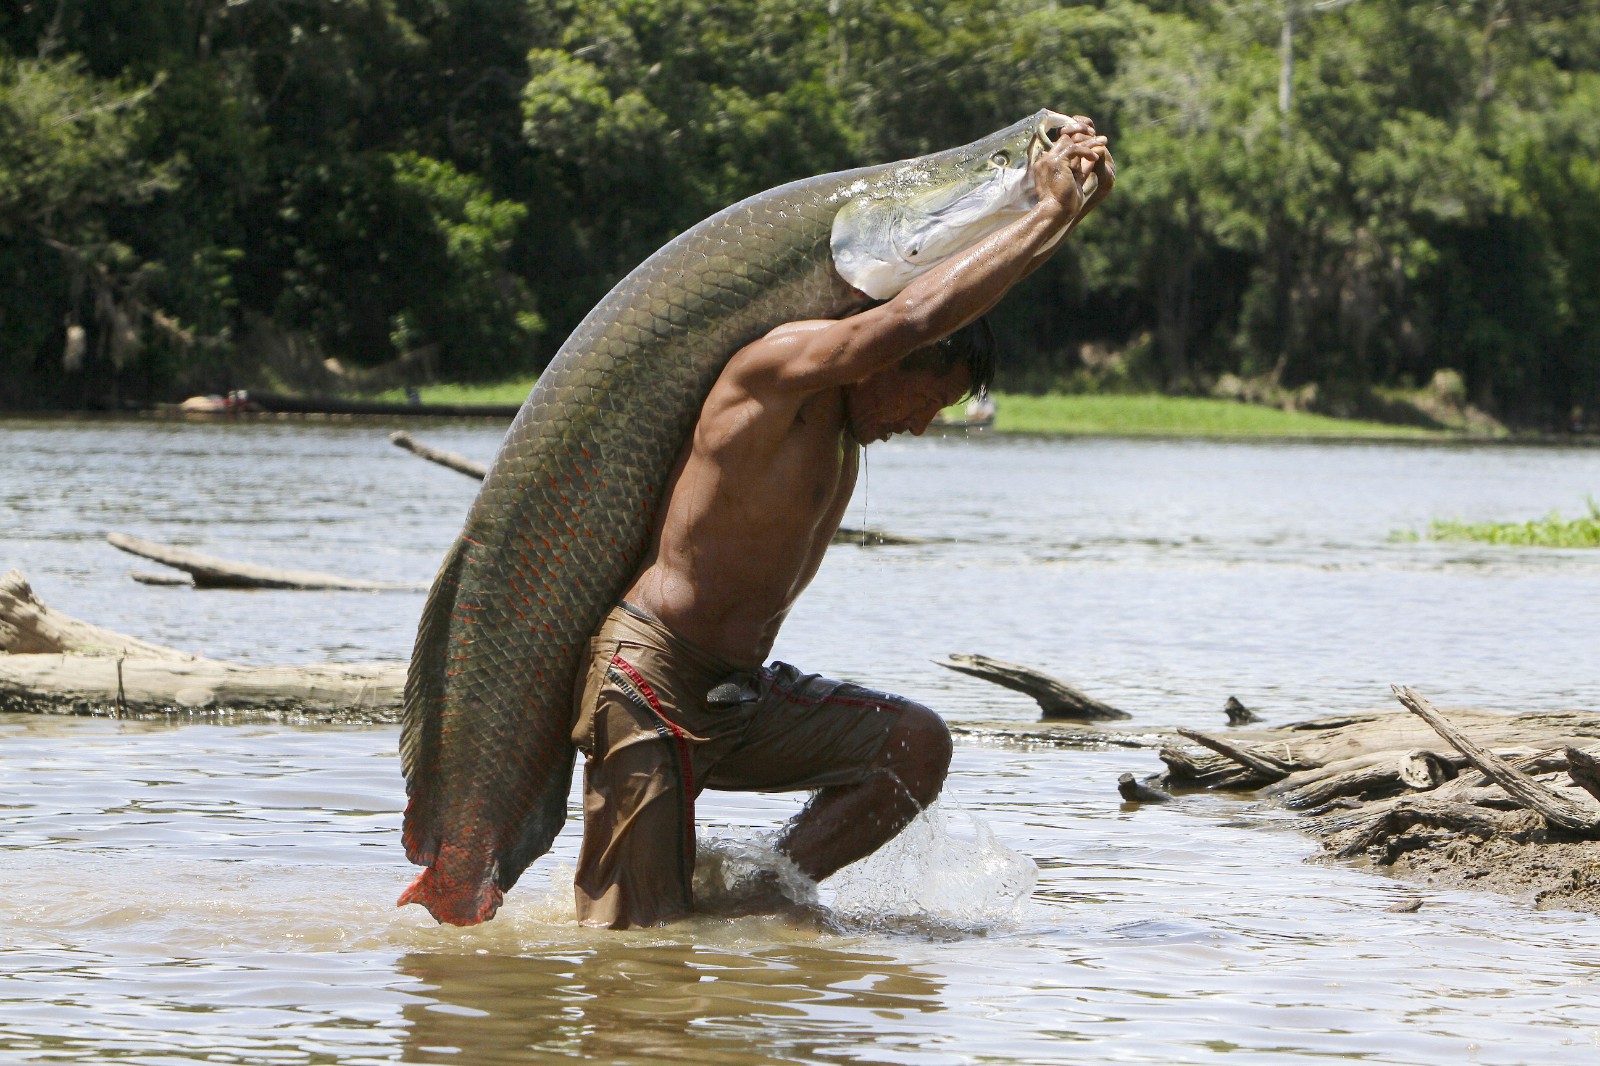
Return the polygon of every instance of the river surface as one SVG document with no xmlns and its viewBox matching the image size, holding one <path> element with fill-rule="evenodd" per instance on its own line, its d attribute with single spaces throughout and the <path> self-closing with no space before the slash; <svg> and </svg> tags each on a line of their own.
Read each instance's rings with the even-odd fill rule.
<svg viewBox="0 0 1600 1066">
<path fill-rule="evenodd" d="M 1274 1063 L 1353 1059 L 1382 1063 L 1592 1063 L 1600 1058 L 1600 919 L 1399 883 L 1371 870 L 1313 861 L 1317 849 L 1281 811 L 1211 794 L 1153 808 L 1121 804 L 1115 778 L 1159 768 L 1150 752 L 959 740 L 945 799 L 891 847 L 822 887 L 842 931 L 818 932 L 767 919 L 707 920 L 619 935 L 578 929 L 569 903 L 576 825 L 524 877 L 495 921 L 469 931 L 437 927 L 420 908 L 392 906 L 412 874 L 397 840 L 403 796 L 393 727 L 293 727 L 0 716 L 0 1063 L 801 1063 Z M 1413 684 L 1440 705 L 1520 710 L 1600 706 L 1600 552 L 1500 548 L 1403 539 L 1436 518 L 1503 520 L 1578 514 L 1600 487 L 1600 450 L 1525 447 L 935 438 L 875 445 L 846 523 L 928 538 L 922 545 L 834 549 L 781 636 L 778 657 L 915 696 L 957 722 L 1038 717 L 1027 699 L 933 665 L 946 652 L 979 652 L 1053 673 L 1153 727 L 1220 728 L 1230 694 L 1275 722 L 1390 706 L 1389 684 Z M 468 479 L 393 448 L 383 424 L 56 421 L 0 419 L 0 569 L 21 568 L 50 607 L 149 640 L 250 663 L 400 660 L 408 655 L 423 593 L 209 592 L 135 584 L 127 571 L 159 569 L 104 543 L 117 530 L 247 562 L 416 584 L 429 582 L 477 487 Z M 798 797 L 708 793 L 701 805 L 708 857 L 747 854 L 797 808 Z M 499 442 L 498 425 L 409 425 L 425 442 L 487 462 Z"/>
</svg>

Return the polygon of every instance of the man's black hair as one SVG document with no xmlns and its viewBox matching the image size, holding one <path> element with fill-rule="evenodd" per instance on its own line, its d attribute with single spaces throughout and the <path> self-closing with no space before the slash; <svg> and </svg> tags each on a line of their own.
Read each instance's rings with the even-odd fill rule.
<svg viewBox="0 0 1600 1066">
<path fill-rule="evenodd" d="M 996 367 L 997 341 L 986 317 L 979 317 L 943 339 L 909 354 L 900 362 L 901 369 L 909 371 L 930 369 L 941 377 L 959 363 L 964 363 L 969 375 L 968 396 L 977 397 L 987 393 L 992 383 Z"/>
</svg>

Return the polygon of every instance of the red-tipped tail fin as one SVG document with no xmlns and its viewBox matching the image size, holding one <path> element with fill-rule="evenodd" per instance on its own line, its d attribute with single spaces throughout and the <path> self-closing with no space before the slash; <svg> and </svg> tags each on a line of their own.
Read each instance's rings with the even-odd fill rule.
<svg viewBox="0 0 1600 1066">
<path fill-rule="evenodd" d="M 496 882 L 492 868 L 487 871 L 488 875 L 475 883 L 451 877 L 436 866 L 425 869 L 399 897 L 397 907 L 416 902 L 425 907 L 437 921 L 458 926 L 472 926 L 488 920 L 495 915 L 503 900 L 503 891 Z"/>
</svg>

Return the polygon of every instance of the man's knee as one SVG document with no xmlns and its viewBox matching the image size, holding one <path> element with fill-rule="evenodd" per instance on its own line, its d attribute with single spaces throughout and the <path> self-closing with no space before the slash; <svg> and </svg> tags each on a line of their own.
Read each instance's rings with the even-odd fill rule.
<svg viewBox="0 0 1600 1066">
<path fill-rule="evenodd" d="M 894 771 L 918 805 L 926 807 L 938 797 L 948 771 L 952 754 L 951 734 L 943 719 L 930 709 L 914 702 L 904 701 L 898 721 L 888 737 L 880 761 L 888 768 Z"/>
</svg>

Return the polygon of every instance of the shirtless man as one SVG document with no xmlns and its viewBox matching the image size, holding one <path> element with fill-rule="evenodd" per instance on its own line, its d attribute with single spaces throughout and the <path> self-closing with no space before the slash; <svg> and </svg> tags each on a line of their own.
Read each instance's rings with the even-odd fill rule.
<svg viewBox="0 0 1600 1066">
<path fill-rule="evenodd" d="M 1080 117 L 1031 166 L 1040 201 L 1028 214 L 918 278 L 895 298 L 849 318 L 785 324 L 734 354 L 713 387 L 667 489 L 655 542 L 633 582 L 591 642 L 591 667 L 578 692 L 573 738 L 585 755 L 585 833 L 575 883 L 578 917 L 585 925 L 621 928 L 660 924 L 693 911 L 694 802 L 700 790 L 818 790 L 778 841 L 778 850 L 814 882 L 878 849 L 939 795 L 952 753 L 949 733 L 938 714 L 909 700 L 808 674 L 782 662 L 763 666 L 792 603 L 813 577 L 853 494 L 861 446 L 904 432 L 920 435 L 940 409 L 987 388 L 993 362 L 966 329 L 1044 259 L 1069 228 L 1110 191 L 1115 172 L 1106 142 Z M 775 875 L 754 891 L 745 910 L 777 909 L 785 902 Z M 1093 171 L 1100 184 L 1087 202 L 1081 183 Z"/>
</svg>

